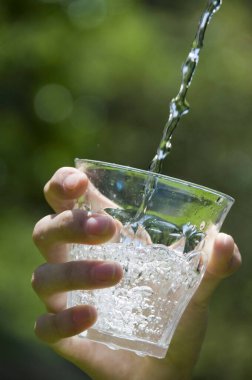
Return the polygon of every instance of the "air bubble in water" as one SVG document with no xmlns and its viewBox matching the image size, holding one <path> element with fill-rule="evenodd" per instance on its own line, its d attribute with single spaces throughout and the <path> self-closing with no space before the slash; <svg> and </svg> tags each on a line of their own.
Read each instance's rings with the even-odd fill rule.
<svg viewBox="0 0 252 380">
<path fill-rule="evenodd" d="M 124 337 L 151 340 L 159 340 L 169 319 L 176 318 L 176 302 L 180 305 L 187 300 L 187 292 L 196 287 L 201 278 L 201 273 L 197 273 L 194 260 L 189 260 L 184 256 L 171 249 L 161 245 L 136 246 L 133 244 L 110 243 L 100 246 L 74 245 L 71 255 L 71 259 L 88 260 L 96 260 L 105 259 L 120 262 L 123 267 L 128 269 L 124 271 L 124 276 L 120 283 L 113 287 L 104 289 L 85 291 L 80 290 L 72 292 L 70 307 L 79 304 L 90 304 L 96 307 L 99 315 L 98 320 L 92 328 L 106 334 L 114 334 Z"/>
</svg>

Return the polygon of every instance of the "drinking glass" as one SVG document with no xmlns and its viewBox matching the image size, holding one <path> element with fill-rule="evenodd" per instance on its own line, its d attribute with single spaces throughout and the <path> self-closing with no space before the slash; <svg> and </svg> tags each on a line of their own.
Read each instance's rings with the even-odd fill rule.
<svg viewBox="0 0 252 380">
<path fill-rule="evenodd" d="M 174 332 L 185 309 L 200 283 L 204 274 L 215 236 L 220 229 L 234 201 L 230 196 L 208 188 L 170 177 L 120 165 L 82 159 L 75 159 L 76 168 L 86 174 L 89 179 L 89 184 L 85 194 L 76 201 L 75 207 L 85 210 L 90 213 L 98 213 L 110 215 L 114 218 L 117 228 L 115 236 L 105 244 L 97 245 L 88 245 L 72 244 L 70 251 L 70 260 L 109 260 L 120 262 L 124 273 L 121 282 L 110 288 L 94 290 L 79 290 L 70 292 L 68 298 L 68 306 L 71 307 L 82 304 L 94 305 L 98 312 L 98 319 L 94 325 L 79 336 L 105 344 L 113 349 L 126 349 L 143 356 L 165 357 Z M 147 208 L 139 214 L 138 210 L 143 201 L 146 184 L 151 178 L 155 184 L 153 193 L 147 204 Z"/>
</svg>

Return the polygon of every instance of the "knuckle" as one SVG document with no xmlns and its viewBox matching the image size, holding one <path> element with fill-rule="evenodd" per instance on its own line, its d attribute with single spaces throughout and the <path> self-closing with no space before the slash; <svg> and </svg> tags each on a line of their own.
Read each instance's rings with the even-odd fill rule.
<svg viewBox="0 0 252 380">
<path fill-rule="evenodd" d="M 49 193 L 52 192 L 61 192 L 62 189 L 61 188 L 62 183 L 65 177 L 73 172 L 74 168 L 66 167 L 62 167 L 56 171 L 50 179 L 45 185 L 43 190 L 44 194 L 44 195 L 47 199 Z"/>
<path fill-rule="evenodd" d="M 50 185 L 50 181 L 48 181 L 44 186 L 43 191 L 44 197 L 47 198 L 47 195 L 49 191 Z"/>
<path fill-rule="evenodd" d="M 32 234 L 32 238 L 35 245 L 38 247 L 40 246 L 42 241 L 43 241 L 45 237 L 44 236 L 44 230 L 43 226 L 44 218 L 37 222 L 35 226 Z"/>
<path fill-rule="evenodd" d="M 85 228 L 84 228 L 86 217 L 86 212 L 85 212 L 81 210 L 65 210 L 62 212 L 57 217 L 57 226 L 58 236 L 60 236 L 64 240 L 68 242 L 78 242 L 84 238 L 85 234 Z"/>
<path fill-rule="evenodd" d="M 52 329 L 53 319 L 55 317 L 49 314 L 45 314 L 38 317 L 35 323 L 34 329 L 34 333 L 37 338 L 43 342 L 47 344 L 49 344 L 54 343 L 55 339 Z"/>
<path fill-rule="evenodd" d="M 31 284 L 34 291 L 38 294 L 42 293 L 42 290 L 45 284 L 45 275 L 44 277 L 45 270 L 48 265 L 48 264 L 45 263 L 40 266 L 33 272 L 31 280 Z"/>
<path fill-rule="evenodd" d="M 64 210 L 60 215 L 58 219 L 58 229 L 60 233 L 65 233 L 71 226 L 73 222 L 73 212 L 70 210 Z"/>
</svg>

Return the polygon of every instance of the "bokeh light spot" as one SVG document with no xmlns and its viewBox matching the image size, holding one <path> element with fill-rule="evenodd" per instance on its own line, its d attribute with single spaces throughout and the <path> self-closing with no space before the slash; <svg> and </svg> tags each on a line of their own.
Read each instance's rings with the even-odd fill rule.
<svg viewBox="0 0 252 380">
<path fill-rule="evenodd" d="M 102 99 L 98 97 L 92 96 L 82 96 L 75 100 L 72 114 L 70 120 L 72 126 L 77 130 L 77 129 L 81 130 L 85 129 L 85 130 L 93 133 L 97 133 L 106 123 L 107 119 L 107 111 L 106 106 Z"/>
<path fill-rule="evenodd" d="M 105 0 L 72 0 L 69 4 L 67 8 L 67 12 L 70 19 L 77 27 L 82 28 L 94 28 L 100 25 L 104 20 L 106 16 L 107 12 L 107 5 Z"/>
<path fill-rule="evenodd" d="M 51 123 L 57 123 L 63 121 L 71 114 L 73 107 L 73 99 L 71 94 L 69 90 L 62 86 L 57 84 L 47 84 L 41 88 L 35 96 L 34 105 L 37 116 L 44 121 Z"/>
</svg>

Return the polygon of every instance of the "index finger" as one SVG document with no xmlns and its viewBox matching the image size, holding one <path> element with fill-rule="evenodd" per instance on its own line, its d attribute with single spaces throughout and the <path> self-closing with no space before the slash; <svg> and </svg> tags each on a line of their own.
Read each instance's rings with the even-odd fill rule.
<svg viewBox="0 0 252 380">
<path fill-rule="evenodd" d="M 63 167 L 56 171 L 52 177 L 46 184 L 44 188 L 44 194 L 47 201 L 50 206 L 57 212 L 61 212 L 67 210 L 72 209 L 74 205 L 74 201 L 85 193 L 88 185 L 88 179 L 86 175 L 77 169 L 70 167 Z"/>
</svg>

